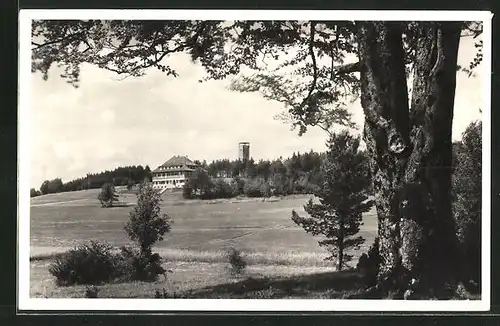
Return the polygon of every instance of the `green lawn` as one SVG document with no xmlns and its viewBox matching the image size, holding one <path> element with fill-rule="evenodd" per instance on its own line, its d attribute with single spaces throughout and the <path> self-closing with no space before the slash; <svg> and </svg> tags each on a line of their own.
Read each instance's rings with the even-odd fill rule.
<svg viewBox="0 0 500 326">
<path fill-rule="evenodd" d="M 292 208 L 304 215 L 303 206 L 310 196 L 290 196 L 277 201 L 263 202 L 259 200 L 230 200 L 206 202 L 182 200 L 180 193 L 164 194 L 162 211 L 170 215 L 174 222 L 172 230 L 156 248 L 165 259 L 167 267 L 175 270 L 166 283 L 163 279 L 151 284 L 135 283 L 106 286 L 100 296 L 109 297 L 121 296 L 148 297 L 155 288 L 167 288 L 173 291 L 196 291 L 205 287 L 241 280 L 233 280 L 226 271 L 227 267 L 223 254 L 228 247 L 234 247 L 242 251 L 249 264 L 246 277 L 256 278 L 297 276 L 332 271 L 331 263 L 324 262 L 325 250 L 316 244 L 319 239 L 307 234 L 290 220 Z M 90 190 L 41 196 L 31 199 L 31 256 L 48 256 L 93 239 L 106 241 L 115 247 L 129 243 L 123 227 L 135 202 L 135 195 L 125 192 L 120 195 L 121 207 L 101 208 L 96 198 L 99 190 Z M 31 263 L 31 296 L 80 297 L 84 287 L 56 288 L 47 268 L 49 260 L 38 260 Z M 365 251 L 375 238 L 377 228 L 375 210 L 365 214 L 361 234 L 366 240 L 362 249 L 356 252 L 356 256 Z"/>
</svg>

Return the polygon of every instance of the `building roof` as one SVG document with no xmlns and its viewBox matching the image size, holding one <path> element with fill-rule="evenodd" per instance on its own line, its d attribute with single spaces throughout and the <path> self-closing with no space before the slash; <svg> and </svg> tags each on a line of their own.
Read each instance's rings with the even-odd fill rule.
<svg viewBox="0 0 500 326">
<path fill-rule="evenodd" d="M 176 169 L 179 171 L 192 171 L 192 169 L 188 167 L 188 165 L 192 165 L 196 166 L 198 165 L 185 156 L 174 156 L 168 160 L 153 171 L 154 172 L 164 171 L 159 168 L 163 167 L 167 168 L 170 167 L 174 167 L 174 166 L 178 167 L 180 166 L 181 167 Z M 173 172 L 173 169 L 168 170 Z"/>
</svg>

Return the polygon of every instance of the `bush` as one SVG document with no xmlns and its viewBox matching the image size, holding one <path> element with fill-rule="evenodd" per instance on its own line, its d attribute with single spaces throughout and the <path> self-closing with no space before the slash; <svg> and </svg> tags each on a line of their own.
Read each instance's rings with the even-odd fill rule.
<svg viewBox="0 0 500 326">
<path fill-rule="evenodd" d="M 156 253 L 141 253 L 140 250 L 129 247 L 121 247 L 121 258 L 120 267 L 126 276 L 126 280 L 139 281 L 146 281 L 150 282 L 156 280 L 158 275 L 161 275 L 167 272 L 162 266 L 162 258 Z"/>
<path fill-rule="evenodd" d="M 90 286 L 92 287 L 87 287 L 85 293 L 85 298 L 97 298 L 98 296 L 99 289 L 95 286 Z"/>
<path fill-rule="evenodd" d="M 49 270 L 50 274 L 56 277 L 56 283 L 61 286 L 67 286 L 77 284 L 101 284 L 122 276 L 124 271 L 119 268 L 122 260 L 120 255 L 112 253 L 112 247 L 107 244 L 94 241 L 90 241 L 90 245 L 82 245 L 70 250 L 58 258 L 50 265 Z"/>
<path fill-rule="evenodd" d="M 360 257 L 356 268 L 364 277 L 366 279 L 366 283 L 368 287 L 375 286 L 377 283 L 377 278 L 379 270 L 381 259 L 379 253 L 379 242 L 377 237 L 374 242 L 370 247 L 367 253 L 363 253 Z"/>
<path fill-rule="evenodd" d="M 233 189 L 230 184 L 221 179 L 217 179 L 214 184 L 212 197 L 215 198 L 231 198 L 234 196 Z"/>
<path fill-rule="evenodd" d="M 261 197 L 263 196 L 262 192 L 263 188 L 263 183 L 259 180 L 253 179 L 255 180 L 250 180 L 245 184 L 244 191 L 245 195 L 249 197 Z"/>
<path fill-rule="evenodd" d="M 245 193 L 245 191 L 244 191 L 246 183 L 244 179 L 237 177 L 235 178 L 234 179 L 233 188 L 233 192 L 236 193 L 238 194 L 236 195 L 241 195 Z"/>
<path fill-rule="evenodd" d="M 235 275 L 239 275 L 243 273 L 245 268 L 246 268 L 247 263 L 243 258 L 240 251 L 239 251 L 234 248 L 230 248 L 227 253 L 227 258 L 230 265 L 230 270 L 231 274 Z"/>
<path fill-rule="evenodd" d="M 98 196 L 98 199 L 102 207 L 112 207 L 114 202 L 118 201 L 118 196 L 116 193 L 114 185 L 110 183 L 105 183 L 102 187 L 100 192 Z"/>
</svg>

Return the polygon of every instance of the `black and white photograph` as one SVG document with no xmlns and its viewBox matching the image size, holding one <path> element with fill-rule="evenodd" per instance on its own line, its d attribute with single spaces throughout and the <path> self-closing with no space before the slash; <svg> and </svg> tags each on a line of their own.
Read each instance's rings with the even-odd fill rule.
<svg viewBox="0 0 500 326">
<path fill-rule="evenodd" d="M 19 309 L 42 310 L 269 311 L 484 311 L 490 308 L 490 132 L 491 12 L 396 11 L 66 10 L 22 10 L 20 15 L 18 283 Z"/>
</svg>

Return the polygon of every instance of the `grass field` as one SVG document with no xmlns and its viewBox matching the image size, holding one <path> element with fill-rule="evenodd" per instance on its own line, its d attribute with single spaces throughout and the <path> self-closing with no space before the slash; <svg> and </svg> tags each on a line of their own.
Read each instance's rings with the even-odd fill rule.
<svg viewBox="0 0 500 326">
<path fill-rule="evenodd" d="M 223 200 L 207 202 L 183 200 L 180 193 L 165 193 L 161 211 L 170 215 L 174 222 L 171 231 L 156 249 L 166 261 L 166 266 L 174 271 L 166 282 L 162 279 L 154 283 L 141 283 L 113 284 L 102 287 L 100 297 L 149 297 L 154 294 L 154 289 L 166 288 L 170 291 L 183 292 L 187 291 L 205 297 L 203 289 L 227 283 L 244 282 L 245 280 L 228 276 L 224 252 L 231 246 L 241 251 L 249 264 L 245 278 L 278 278 L 330 272 L 334 270 L 331 263 L 323 261 L 327 252 L 316 243 L 320 238 L 312 237 L 290 220 L 292 208 L 304 215 L 303 206 L 310 196 L 292 196 L 273 201 L 251 200 Z M 129 213 L 135 203 L 135 195 L 125 191 L 120 194 L 121 206 L 112 208 L 102 209 L 96 199 L 99 189 L 75 192 L 54 194 L 32 198 L 30 223 L 31 239 L 31 297 L 79 297 L 83 295 L 84 287 L 56 287 L 48 269 L 51 255 L 64 251 L 78 244 L 86 243 L 92 239 L 105 241 L 116 247 L 130 243 L 123 228 L 129 217 Z M 360 233 L 366 240 L 362 249 L 356 252 L 356 256 L 364 252 L 374 239 L 377 230 L 375 210 L 364 215 L 364 223 Z"/>
</svg>

